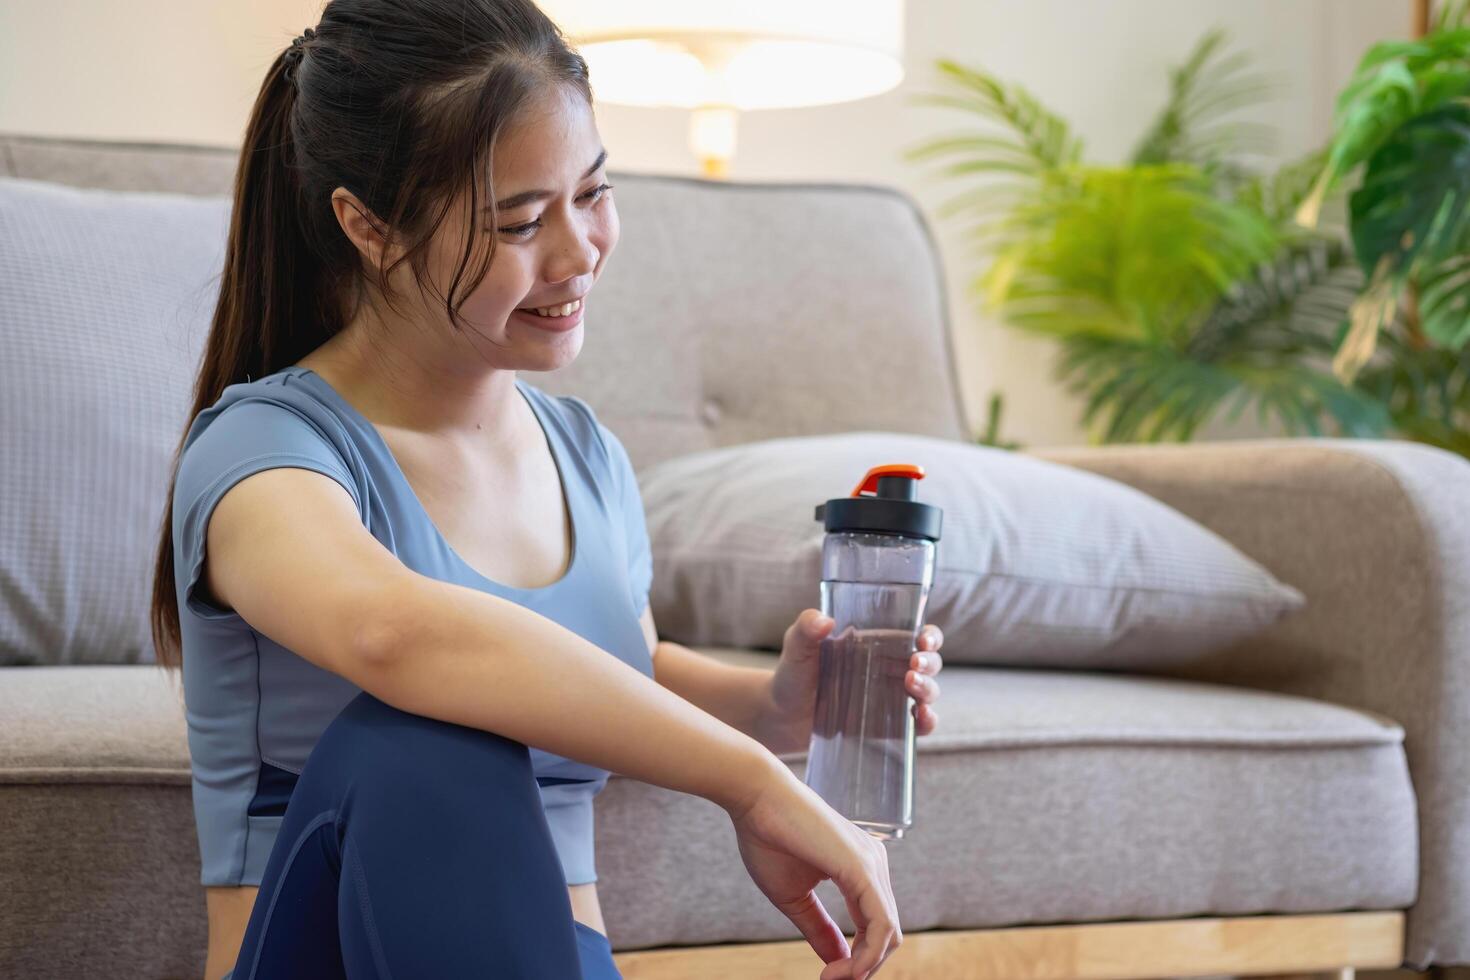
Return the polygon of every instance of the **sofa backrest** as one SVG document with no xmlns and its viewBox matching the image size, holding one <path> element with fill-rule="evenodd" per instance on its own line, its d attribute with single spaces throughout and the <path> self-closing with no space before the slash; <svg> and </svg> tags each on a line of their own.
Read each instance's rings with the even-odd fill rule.
<svg viewBox="0 0 1470 980">
<path fill-rule="evenodd" d="M 621 221 L 621 242 L 589 299 L 584 347 L 576 362 L 554 373 L 528 375 L 527 381 L 552 393 L 583 396 L 626 444 L 636 468 L 701 449 L 785 436 L 874 429 L 964 439 L 966 434 L 942 272 L 933 238 L 914 201 L 893 188 L 837 183 L 743 183 L 609 171 Z M 158 191 L 227 197 L 238 154 L 231 148 L 73 140 L 0 134 L 0 174 L 99 189 Z"/>
</svg>

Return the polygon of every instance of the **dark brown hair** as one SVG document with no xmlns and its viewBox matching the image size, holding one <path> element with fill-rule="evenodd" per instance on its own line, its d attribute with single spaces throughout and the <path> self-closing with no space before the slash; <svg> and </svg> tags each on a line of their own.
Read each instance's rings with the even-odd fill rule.
<svg viewBox="0 0 1470 980">
<path fill-rule="evenodd" d="M 219 296 L 194 389 L 190 418 L 176 448 L 156 559 L 150 617 L 157 662 L 168 669 L 181 666 L 182 654 L 172 535 L 174 485 L 181 451 L 192 419 L 217 401 L 226 387 L 287 368 L 343 329 L 363 302 L 395 301 L 388 276 L 397 265 L 409 261 L 419 288 L 426 289 L 427 247 L 456 199 L 468 192 L 467 228 L 481 228 L 481 190 L 491 206 L 490 226 L 499 218 L 489 188 L 494 143 L 530 105 L 560 84 L 572 85 L 592 104 L 587 64 L 532 0 L 330 0 L 316 26 L 283 50 L 270 66 L 252 110 L 239 158 Z M 402 257 L 373 276 L 335 218 L 330 195 L 343 186 L 363 203 L 386 238 L 404 249 Z M 451 323 L 459 326 L 459 307 L 482 280 L 494 253 L 494 236 L 475 272 L 465 277 L 479 235 L 470 233 L 444 303 Z"/>
</svg>

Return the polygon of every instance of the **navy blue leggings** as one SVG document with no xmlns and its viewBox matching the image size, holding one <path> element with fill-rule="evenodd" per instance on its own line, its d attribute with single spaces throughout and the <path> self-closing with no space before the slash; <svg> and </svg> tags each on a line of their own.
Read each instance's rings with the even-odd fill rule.
<svg viewBox="0 0 1470 980">
<path fill-rule="evenodd" d="M 548 827 L 526 745 L 498 735 L 401 711 L 364 692 L 355 697 L 334 719 L 313 748 L 289 802 L 263 878 L 231 980 L 469 978 L 620 980 L 606 936 L 573 919 L 564 874 Z"/>
</svg>

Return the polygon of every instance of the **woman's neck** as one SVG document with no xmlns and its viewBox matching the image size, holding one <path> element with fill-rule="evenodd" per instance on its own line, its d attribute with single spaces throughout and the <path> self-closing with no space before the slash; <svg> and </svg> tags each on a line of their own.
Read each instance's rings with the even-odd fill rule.
<svg viewBox="0 0 1470 980">
<path fill-rule="evenodd" d="M 477 353 L 426 350 L 422 342 L 412 349 L 380 334 L 364 344 L 351 326 L 297 362 L 318 373 L 373 424 L 444 437 L 512 447 L 521 443 L 525 427 L 514 370 L 487 367 Z"/>
</svg>

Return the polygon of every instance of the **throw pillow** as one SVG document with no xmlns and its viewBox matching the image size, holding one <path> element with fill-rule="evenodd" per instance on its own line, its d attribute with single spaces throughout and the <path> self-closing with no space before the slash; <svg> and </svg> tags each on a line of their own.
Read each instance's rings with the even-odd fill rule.
<svg viewBox="0 0 1470 980">
<path fill-rule="evenodd" d="M 172 456 L 186 422 L 192 385 L 216 299 L 230 208 L 228 199 L 82 189 L 17 178 L 0 178 L 0 442 L 6 449 L 0 474 L 0 661 L 0 665 L 152 662 L 147 621 L 153 567 Z"/>
<path fill-rule="evenodd" d="M 924 466 L 917 499 L 945 512 L 925 619 L 943 629 L 945 662 L 1084 669 L 1146 669 L 1201 656 L 1249 636 L 1305 602 L 1302 596 L 1211 531 L 1144 493 L 1103 477 L 1004 450 L 921 436 L 874 431 L 835 435 L 776 439 L 685 455 L 653 466 L 639 476 L 654 557 L 652 605 L 661 636 L 686 644 L 780 649 L 784 632 L 804 607 L 820 608 L 820 559 L 825 530 L 814 517 L 815 505 L 850 493 L 870 467 L 891 462 Z"/>
</svg>

